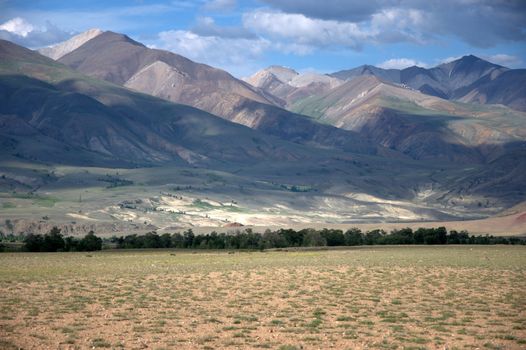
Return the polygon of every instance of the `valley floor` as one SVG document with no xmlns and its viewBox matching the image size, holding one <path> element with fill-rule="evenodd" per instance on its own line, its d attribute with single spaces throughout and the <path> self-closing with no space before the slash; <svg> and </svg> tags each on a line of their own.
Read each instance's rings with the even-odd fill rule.
<svg viewBox="0 0 526 350">
<path fill-rule="evenodd" d="M 409 227 L 414 230 L 421 228 L 434 228 L 443 226 L 450 230 L 460 231 L 465 230 L 474 235 L 485 235 L 487 234 L 495 236 L 515 236 L 526 237 L 526 211 L 521 211 L 513 214 L 496 216 L 485 219 L 475 220 L 449 221 L 430 221 L 408 222 L 355 223 L 337 224 L 318 223 L 314 224 L 294 224 L 286 227 L 297 229 L 295 230 L 307 228 L 323 229 L 323 228 L 347 230 L 352 227 L 358 228 L 364 232 L 377 229 L 382 229 L 387 232 L 401 229 Z M 221 232 L 225 228 L 211 227 L 199 227 L 193 229 L 194 232 L 205 234 L 214 231 Z M 240 229 L 249 228 L 256 232 L 263 232 L 267 229 L 274 230 L 278 230 L 284 227 L 272 226 L 248 226 Z"/>
<path fill-rule="evenodd" d="M 381 228 L 387 231 L 408 226 L 413 228 L 446 226 L 450 230 L 468 230 L 471 234 L 514 235 L 526 235 L 526 204 L 519 204 L 503 213 L 505 209 L 517 203 L 517 199 L 509 203 L 477 195 L 453 195 L 434 181 L 422 181 L 433 174 L 412 174 L 406 179 L 403 170 L 396 178 L 403 183 L 414 184 L 398 194 L 384 192 L 368 174 L 345 177 L 327 175 L 323 182 L 317 176 L 301 175 L 290 170 L 279 176 L 239 172 L 247 176 L 218 171 L 172 167 L 121 169 L 42 166 L 36 170 L 25 163 L 0 163 L 0 170 L 7 174 L 3 186 L 0 178 L 0 231 L 6 234 L 46 233 L 54 226 L 61 228 L 63 234 L 82 236 L 92 230 L 99 236 L 125 235 L 153 231 L 175 233 L 191 228 L 197 233 L 222 232 L 250 227 L 262 232 L 267 228 L 337 228 L 345 230 L 354 226 L 366 230 Z M 354 185 L 354 181 L 368 183 L 365 192 Z"/>
<path fill-rule="evenodd" d="M 28 254 L 1 254 L 0 289 L 0 347 L 4 349 L 150 348 L 207 349 L 269 348 L 274 349 L 363 348 L 460 349 L 464 348 L 521 349 L 526 345 L 526 248 L 522 246 L 452 246 L 448 247 L 371 247 L 355 249 L 306 252 L 236 252 L 128 251 L 88 253 Z"/>
</svg>

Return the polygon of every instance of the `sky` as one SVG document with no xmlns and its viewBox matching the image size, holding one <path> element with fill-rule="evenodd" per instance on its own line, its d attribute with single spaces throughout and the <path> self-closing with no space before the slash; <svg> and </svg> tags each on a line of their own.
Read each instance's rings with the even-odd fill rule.
<svg viewBox="0 0 526 350">
<path fill-rule="evenodd" d="M 30 48 L 39 48 L 60 42 L 89 29 L 96 28 L 122 33 L 150 47 L 172 51 L 196 61 L 224 69 L 238 77 L 248 76 L 270 65 L 288 66 L 301 72 L 312 71 L 328 73 L 351 68 L 364 64 L 370 64 L 385 68 L 403 68 L 414 65 L 429 67 L 469 54 L 512 68 L 526 68 L 526 0 L 272 0 L 182 0 L 160 1 L 136 0 L 25 0 L 0 0 L 0 39 L 9 40 Z"/>
</svg>

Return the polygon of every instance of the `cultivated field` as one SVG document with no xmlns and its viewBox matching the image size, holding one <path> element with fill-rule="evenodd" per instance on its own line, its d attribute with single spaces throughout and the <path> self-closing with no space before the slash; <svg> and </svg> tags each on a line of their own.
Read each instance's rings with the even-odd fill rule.
<svg viewBox="0 0 526 350">
<path fill-rule="evenodd" d="M 526 246 L 448 246 L 444 247 L 368 247 L 344 250 L 290 252 L 239 252 L 123 251 L 119 252 L 38 254 L 0 254 L 0 349 L 82 349 L 87 348 L 168 349 L 266 348 L 275 349 L 370 349 L 524 349 L 526 345 Z"/>
</svg>

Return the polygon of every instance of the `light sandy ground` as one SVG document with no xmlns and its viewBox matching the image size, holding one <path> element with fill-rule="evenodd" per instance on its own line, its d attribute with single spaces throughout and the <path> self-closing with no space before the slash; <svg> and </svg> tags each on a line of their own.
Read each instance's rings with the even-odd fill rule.
<svg viewBox="0 0 526 350">
<path fill-rule="evenodd" d="M 409 227 L 415 229 L 421 227 L 428 228 L 444 226 L 449 230 L 458 230 L 456 231 L 467 230 L 470 234 L 479 235 L 490 234 L 496 236 L 526 236 L 526 211 L 515 214 L 479 220 L 459 221 L 451 221 L 443 222 L 439 221 L 431 222 L 414 222 L 392 223 L 352 223 L 342 224 L 320 223 L 300 223 L 281 226 L 276 225 L 260 226 L 248 226 L 243 228 L 251 228 L 256 231 L 261 232 L 267 229 L 273 230 L 283 228 L 292 228 L 296 229 L 311 228 L 321 229 L 322 228 L 330 228 L 346 230 L 352 227 L 356 227 L 364 231 L 376 229 L 382 229 L 388 232 L 392 230 Z M 221 230 L 221 227 L 196 227 L 192 229 L 199 233 L 206 233 L 215 230 Z"/>
</svg>

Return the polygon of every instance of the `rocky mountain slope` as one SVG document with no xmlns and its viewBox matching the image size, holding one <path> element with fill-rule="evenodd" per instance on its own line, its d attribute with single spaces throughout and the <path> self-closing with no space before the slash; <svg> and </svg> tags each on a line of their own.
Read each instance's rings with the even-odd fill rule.
<svg viewBox="0 0 526 350">
<path fill-rule="evenodd" d="M 0 85 L 2 89 L 0 100 L 1 135 L 3 144 L 2 151 L 26 159 L 45 161 L 69 161 L 82 164 L 105 164 L 109 163 L 146 165 L 173 162 L 181 164 L 205 166 L 234 163 L 246 164 L 264 159 L 286 160 L 299 158 L 310 153 L 293 144 L 274 139 L 243 126 L 235 124 L 189 106 L 176 104 L 84 76 L 63 65 L 29 50 L 6 41 L 0 41 Z M 68 154 L 67 158 L 62 158 L 49 150 L 60 150 L 59 154 Z"/>
<path fill-rule="evenodd" d="M 94 37 L 62 58 L 77 70 L 11 43 L 0 41 L 0 214 L 1 230 L 47 230 L 52 222 L 76 234 L 91 229 L 108 234 L 158 229 L 169 232 L 197 226 L 259 225 L 277 226 L 343 224 L 370 222 L 470 219 L 488 217 L 525 200 L 526 162 L 524 114 L 504 107 L 482 106 L 449 101 L 421 93 L 403 84 L 390 83 L 368 74 L 297 100 L 292 106 L 310 117 L 284 110 L 278 106 L 283 100 L 218 70 L 164 51 L 151 50 L 125 36 L 106 32 Z M 286 69 L 272 68 L 274 83 L 294 87 L 309 79 Z M 200 105 L 224 113 L 221 118 L 187 104 Z M 131 84 L 155 95 L 170 94 L 161 98 L 133 90 Z M 167 100 L 185 100 L 184 106 Z M 79 72 L 86 69 L 91 77 Z"/>
<path fill-rule="evenodd" d="M 440 97 L 446 99 L 485 104 L 503 104 L 519 110 L 525 110 L 526 94 L 523 88 L 526 84 L 524 73 L 519 70 L 512 70 L 489 62 L 472 55 L 468 55 L 458 59 L 429 69 L 413 66 L 401 70 L 393 69 L 384 69 L 371 66 L 364 66 L 331 74 L 331 76 L 344 80 L 351 80 L 360 76 L 373 75 L 383 80 L 408 86 L 429 95 Z M 506 89 L 514 92 L 510 95 L 497 93 Z M 478 87 L 484 85 L 483 91 L 478 91 Z M 505 73 L 502 79 L 498 78 Z M 510 83 L 515 84 L 510 87 Z"/>
<path fill-rule="evenodd" d="M 380 79 L 392 82 L 399 83 L 401 82 L 400 74 L 400 70 L 396 69 L 386 69 L 380 68 L 370 65 L 363 65 L 352 69 L 339 71 L 328 75 L 345 81 L 352 80 L 352 79 L 363 76 L 374 76 Z"/>
<path fill-rule="evenodd" d="M 493 75 L 487 75 L 477 80 L 472 84 L 462 88 L 457 89 L 452 97 L 459 101 L 468 103 L 489 104 L 502 104 L 521 111 L 526 111 L 526 69 L 515 69 L 506 71 L 494 77 Z"/>
<path fill-rule="evenodd" d="M 340 196 L 340 188 L 374 196 L 411 197 L 412 189 L 403 185 L 393 173 L 404 173 L 419 166 L 416 162 L 401 158 L 383 158 L 297 144 L 273 137 L 185 105 L 180 105 L 85 76 L 39 54 L 6 41 L 0 41 L 0 155 L 0 196 L 2 220 L 13 220 L 14 227 L 39 231 L 49 227 L 47 219 L 76 234 L 88 229 L 103 230 L 149 230 L 164 226 L 187 225 L 225 224 L 232 221 L 288 223 L 296 221 L 313 222 L 323 213 L 334 210 L 332 203 L 359 203 L 354 199 Z M 393 217 L 403 212 L 406 217 L 450 218 L 454 216 L 439 209 L 422 209 L 408 201 L 397 204 L 373 204 L 375 217 L 386 215 Z M 343 221 L 351 211 L 358 215 L 369 215 L 369 208 L 341 205 L 336 218 Z M 416 177 L 411 183 L 418 184 Z"/>
<path fill-rule="evenodd" d="M 505 107 L 485 106 L 476 107 L 468 104 L 460 104 L 425 94 L 402 85 L 386 82 L 372 75 L 367 75 L 352 79 L 324 94 L 304 99 L 290 108 L 295 111 L 342 128 L 355 131 L 384 146 L 398 150 L 416 159 L 430 159 L 469 162 L 484 162 L 497 157 L 509 151 L 509 147 L 524 147 L 526 143 L 526 113 L 512 110 Z"/>
<path fill-rule="evenodd" d="M 285 106 L 289 106 L 298 100 L 314 95 L 317 95 L 325 92 L 340 85 L 343 81 L 337 78 L 326 75 L 310 72 L 301 74 L 289 68 L 278 66 L 272 66 L 255 73 L 250 77 L 246 78 L 245 81 L 281 99 L 285 102 Z"/>
<path fill-rule="evenodd" d="M 72 51 L 76 49 L 88 41 L 99 35 L 103 33 L 103 31 L 99 29 L 91 29 L 87 31 L 79 34 L 62 43 L 39 49 L 39 53 L 52 59 L 57 60 Z"/>
<path fill-rule="evenodd" d="M 323 125 L 303 116 L 292 113 L 279 107 L 281 101 L 276 97 L 235 78 L 226 72 L 203 64 L 196 63 L 184 57 L 167 51 L 150 49 L 124 35 L 111 32 L 104 32 L 63 57 L 58 61 L 84 74 L 101 79 L 174 102 L 185 104 L 204 110 L 228 120 L 287 140 L 307 144 L 373 154 L 379 152 L 378 148 L 354 133 L 343 131 L 327 125 Z"/>
</svg>

